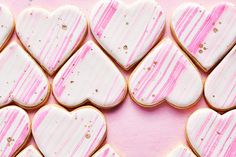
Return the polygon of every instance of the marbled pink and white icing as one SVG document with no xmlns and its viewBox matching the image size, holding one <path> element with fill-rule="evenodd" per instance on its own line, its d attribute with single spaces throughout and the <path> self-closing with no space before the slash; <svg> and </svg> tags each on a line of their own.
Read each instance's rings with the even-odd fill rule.
<svg viewBox="0 0 236 157">
<path fill-rule="evenodd" d="M 43 157 L 36 148 L 32 145 L 31 145 L 27 147 L 19 153 L 16 157 Z"/>
<path fill-rule="evenodd" d="M 161 43 L 154 48 L 143 60 L 140 64 L 134 71 L 131 75 L 129 82 L 129 90 L 132 97 L 137 103 L 143 106 L 148 107 L 156 106 L 160 103 L 165 100 L 170 103 L 174 106 L 178 108 L 184 108 L 188 107 L 196 102 L 202 94 L 203 86 L 202 82 L 201 77 L 198 71 L 194 66 L 189 60 L 171 39 L 164 39 Z"/>
<path fill-rule="evenodd" d="M 212 72 L 208 77 L 206 80 L 204 89 L 204 93 L 207 100 L 210 105 L 216 109 L 223 110 L 227 110 L 231 108 L 236 107 L 236 61 L 236 45 L 223 60 Z"/>
<path fill-rule="evenodd" d="M 107 144 L 104 146 L 93 155 L 92 157 L 119 157 L 121 156 L 116 153 L 116 151 L 109 145 Z"/>
<path fill-rule="evenodd" d="M 214 111 L 206 108 L 207 109 L 200 109 L 194 112 L 190 117 L 187 124 L 186 129 L 188 139 L 191 145 L 198 154 L 202 157 L 231 157 L 236 156 L 236 110 L 232 110 L 228 112 L 223 115 L 221 115 Z"/>
<path fill-rule="evenodd" d="M 223 58 L 236 42 L 236 9 L 235 5 L 228 3 L 220 3 L 214 6 L 210 11 L 206 11 L 205 8 L 195 3 L 186 3 L 177 8 L 172 17 L 172 30 L 174 34 L 179 42 L 195 61 L 197 61 L 205 71 L 209 71 L 221 58 Z"/>
<path fill-rule="evenodd" d="M 26 141 L 31 131 L 30 128 L 30 120 L 26 112 L 20 108 L 16 106 L 10 106 L 0 109 L 0 157 L 9 157 L 13 156 Z"/>
<path fill-rule="evenodd" d="M 66 5 L 68 6 L 63 6 L 51 13 L 43 9 L 37 8 L 31 8 L 27 9 L 20 13 L 17 19 L 16 24 L 16 28 L 17 34 L 19 38 L 25 47 L 29 52 L 44 68 L 49 74 L 54 74 L 59 68 L 71 55 L 76 49 L 84 37 L 86 33 L 87 29 L 87 21 L 85 16 L 80 10 L 80 9 L 74 6 Z"/>
<path fill-rule="evenodd" d="M 1 86 L 0 95 L 0 107 L 7 105 L 13 101 L 23 107 L 28 108 L 26 109 L 36 107 L 42 104 L 46 100 L 49 93 L 49 83 L 46 76 L 40 68 L 32 58 L 17 44 L 17 43 L 13 42 L 5 48 L 0 54 L 0 82 Z"/>
<path fill-rule="evenodd" d="M 53 80 L 53 91 L 54 95 L 58 101 L 63 105 L 67 107 L 74 107 L 78 106 L 82 104 L 88 100 L 97 106 L 103 108 L 108 108 L 113 107 L 117 105 L 122 101 L 126 94 L 127 88 L 126 81 L 125 79 L 117 68 L 112 62 L 94 42 L 89 41 L 83 45 L 68 61 L 60 70 Z"/>
<path fill-rule="evenodd" d="M 117 0 L 106 0 L 98 3 L 94 9 L 92 15 L 90 19 L 91 27 L 92 32 L 94 36 L 101 45 L 123 68 L 128 69 L 137 62 L 153 47 L 160 37 L 164 29 L 165 25 L 165 16 L 162 8 L 153 0 L 145 0 L 147 1 L 140 0 L 136 2 L 132 5 L 128 6 L 121 1 Z"/>
<path fill-rule="evenodd" d="M 14 29 L 14 19 L 12 14 L 8 8 L 0 4 L 0 49 L 1 49 L 10 37 Z"/>
<path fill-rule="evenodd" d="M 71 112 L 69 112 L 59 107 L 49 105 L 42 108 L 37 112 L 33 119 L 32 124 L 32 133 L 37 145 L 45 157 L 89 157 L 97 148 L 101 144 L 104 139 L 106 135 L 106 122 L 101 112 L 94 108 L 89 106 L 79 108 Z"/>
<path fill-rule="evenodd" d="M 196 155 L 188 148 L 182 145 L 179 146 L 169 153 L 167 157 L 196 157 Z"/>
</svg>

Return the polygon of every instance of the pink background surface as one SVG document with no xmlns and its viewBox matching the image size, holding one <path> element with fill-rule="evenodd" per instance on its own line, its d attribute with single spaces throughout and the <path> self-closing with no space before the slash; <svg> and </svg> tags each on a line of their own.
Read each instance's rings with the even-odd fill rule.
<svg viewBox="0 0 236 157">
<path fill-rule="evenodd" d="M 108 130 L 107 138 L 105 142 L 111 144 L 122 156 L 129 157 L 154 157 L 165 156 L 173 149 L 180 144 L 187 144 L 185 137 L 185 123 L 192 112 L 199 108 L 206 107 L 207 106 L 203 97 L 201 99 L 195 106 L 190 109 L 184 110 L 179 110 L 172 107 L 166 103 L 164 103 L 157 107 L 152 109 L 147 109 L 140 107 L 131 100 L 128 95 L 122 104 L 114 109 L 102 111 L 104 113 L 107 120 Z M 21 11 L 28 7 L 42 7 L 49 10 L 53 10 L 62 5 L 67 4 L 72 4 L 81 8 L 87 16 L 89 16 L 92 8 L 98 0 L 0 0 L 0 3 L 2 3 L 9 7 L 15 16 Z M 186 0 L 158 0 L 159 4 L 163 7 L 167 17 L 167 23 L 165 36 L 172 37 L 170 33 L 169 22 L 171 16 L 175 8 L 182 3 L 190 1 Z M 197 2 L 209 8 L 217 2 L 222 0 L 196 0 L 193 2 Z M 48 103 L 55 103 L 53 96 L 51 96 Z M 84 42 L 89 39 L 93 38 L 89 32 L 88 36 Z M 31 136 L 30 141 L 26 144 L 28 145 L 34 142 Z M 122 71 L 128 77 L 131 71 L 129 72 Z M 125 2 L 130 3 L 136 0 L 125 0 Z M 35 111 L 30 111 L 31 118 L 33 116 Z M 236 0 L 227 0 L 230 2 L 236 3 Z M 18 40 L 15 34 L 12 40 Z M 205 78 L 205 74 L 202 73 L 203 79 Z"/>
</svg>

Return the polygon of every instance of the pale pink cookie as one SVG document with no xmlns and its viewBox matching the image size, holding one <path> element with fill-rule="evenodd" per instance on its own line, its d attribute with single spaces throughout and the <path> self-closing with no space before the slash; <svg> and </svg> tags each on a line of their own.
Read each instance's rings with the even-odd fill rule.
<svg viewBox="0 0 236 157">
<path fill-rule="evenodd" d="M 170 39 L 164 39 L 161 43 L 154 48 L 143 60 L 134 71 L 131 75 L 129 81 L 129 90 L 132 97 L 136 102 L 142 106 L 147 107 L 151 107 L 155 106 L 159 104 L 165 100 L 171 104 L 175 107 L 180 108 L 184 108 L 189 107 L 195 103 L 198 100 L 202 93 L 203 87 L 201 77 L 197 69 L 183 53 L 179 47 Z"/>
<path fill-rule="evenodd" d="M 196 157 L 196 155 L 188 148 L 182 145 L 179 146 L 172 151 L 171 152 L 167 157 Z"/>
<path fill-rule="evenodd" d="M 208 77 L 206 80 L 205 85 L 204 91 L 207 102 L 214 108 L 218 110 L 227 110 L 236 107 L 236 56 L 236 45 L 231 51 L 212 72 Z"/>
<path fill-rule="evenodd" d="M 235 5 L 228 3 L 219 3 L 213 7 L 210 11 L 206 11 L 204 7 L 196 3 L 186 3 L 177 8 L 172 17 L 171 23 L 172 27 L 172 31 L 175 37 L 179 43 L 186 51 L 200 66 L 204 71 L 208 71 L 213 68 L 215 64 L 219 62 L 227 53 L 232 47 L 236 41 L 236 9 Z"/>
<path fill-rule="evenodd" d="M 236 145 L 236 110 L 233 110 L 228 112 L 223 115 L 221 115 L 214 111 L 206 108 L 207 109 L 200 109 L 194 112 L 190 117 L 187 123 L 186 130 L 188 140 L 192 147 L 199 156 L 204 157 L 231 157 L 236 156 L 236 149 L 235 151 Z"/>
<path fill-rule="evenodd" d="M 71 112 L 68 111 L 59 107 L 49 105 L 42 108 L 36 113 L 33 119 L 32 124 L 32 133 L 37 145 L 45 157 L 87 157 L 91 155 L 100 145 L 106 137 L 106 122 L 104 117 L 102 113 L 93 107 L 87 106 L 79 108 Z"/>
<path fill-rule="evenodd" d="M 0 95 L 0 107 L 4 106 L 14 101 L 19 105 L 23 107 L 28 109 L 37 107 L 42 104 L 46 101 L 49 94 L 50 89 L 48 80 L 44 73 L 32 58 L 17 44 L 17 43 L 13 42 L 5 48 L 0 54 L 0 82 L 1 86 Z"/>
<path fill-rule="evenodd" d="M 53 80 L 53 91 L 54 95 L 59 102 L 63 105 L 69 108 L 79 106 L 87 101 L 91 102 L 97 106 L 103 108 L 110 108 L 115 106 L 119 104 L 123 100 L 126 95 L 127 88 L 125 79 L 117 68 L 113 63 L 94 42 L 89 41 L 83 45 L 68 61 L 60 70 Z"/>
<path fill-rule="evenodd" d="M 138 61 L 156 44 L 163 32 L 165 27 L 165 16 L 162 7 L 153 0 L 145 0 L 147 1 L 140 0 L 129 6 L 118 0 L 103 0 L 97 4 L 93 11 L 90 21 L 91 25 L 91 30 L 94 36 L 97 40 L 108 53 L 110 55 L 125 69 L 127 70 Z"/>
<path fill-rule="evenodd" d="M 68 6 L 63 6 L 51 13 L 46 10 L 38 8 L 31 8 L 27 9 L 20 13 L 17 19 L 16 24 L 16 28 L 17 34 L 19 38 L 25 47 L 29 52 L 43 67 L 50 75 L 54 74 L 59 68 L 71 55 L 76 49 L 81 42 L 85 35 L 87 30 L 87 23 L 85 15 L 80 11 L 80 9 L 74 6 L 66 5 Z"/>
<path fill-rule="evenodd" d="M 93 155 L 92 157 L 119 157 L 121 156 L 116 153 L 116 151 L 109 145 L 107 144 L 104 146 Z"/>
<path fill-rule="evenodd" d="M 28 138 L 31 132 L 30 125 L 30 120 L 26 112 L 20 108 L 16 106 L 9 106 L 4 108 L 0 109 L 0 131 L 1 129 L 0 136 L 0 156 L 3 157 L 10 157 L 15 155 L 24 144 Z"/>
<path fill-rule="evenodd" d="M 36 148 L 32 145 L 31 145 L 27 147 L 19 153 L 16 157 L 43 157 Z"/>
<path fill-rule="evenodd" d="M 14 19 L 12 14 L 8 8 L 0 4 L 0 49 L 2 49 L 5 44 L 10 38 L 14 30 Z"/>
</svg>

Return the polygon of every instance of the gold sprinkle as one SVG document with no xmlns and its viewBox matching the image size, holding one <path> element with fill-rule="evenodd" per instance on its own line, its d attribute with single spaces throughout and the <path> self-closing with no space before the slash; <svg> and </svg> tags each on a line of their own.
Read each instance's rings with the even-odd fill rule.
<svg viewBox="0 0 236 157">
<path fill-rule="evenodd" d="M 63 30 L 66 30 L 67 29 L 67 25 L 63 24 L 62 27 Z"/>
<path fill-rule="evenodd" d="M 219 29 L 215 28 L 213 30 L 215 33 L 219 31 L 217 30 Z"/>
<path fill-rule="evenodd" d="M 98 92 L 98 89 L 95 89 L 95 92 Z"/>
<path fill-rule="evenodd" d="M 199 50 L 199 53 L 203 53 L 203 50 Z"/>
<path fill-rule="evenodd" d="M 129 22 L 126 22 L 126 25 L 129 25 Z"/>
<path fill-rule="evenodd" d="M 205 50 L 207 50 L 207 48 L 205 47 L 202 48 Z"/>
<path fill-rule="evenodd" d="M 128 46 L 126 45 L 124 45 L 123 48 L 124 50 L 128 50 Z"/>
<path fill-rule="evenodd" d="M 88 140 L 91 136 L 91 135 L 87 133 L 85 136 Z"/>
</svg>

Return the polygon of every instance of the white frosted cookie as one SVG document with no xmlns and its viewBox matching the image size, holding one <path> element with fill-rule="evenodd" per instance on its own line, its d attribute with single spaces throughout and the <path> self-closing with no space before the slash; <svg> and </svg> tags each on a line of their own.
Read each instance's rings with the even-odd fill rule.
<svg viewBox="0 0 236 157">
<path fill-rule="evenodd" d="M 102 113 L 96 109 L 92 107 L 88 106 L 82 107 L 70 112 L 59 107 L 49 105 L 40 109 L 35 115 L 32 122 L 32 133 L 37 145 L 45 157 L 89 157 L 100 145 L 106 137 L 106 122 L 104 117 Z"/>
<path fill-rule="evenodd" d="M 147 107 L 151 107 L 155 106 L 159 104 L 165 100 L 171 104 L 175 107 L 180 108 L 184 108 L 189 107 L 195 103 L 198 100 L 202 93 L 203 87 L 201 77 L 197 69 L 183 53 L 179 47 L 170 39 L 165 39 L 151 51 L 136 68 L 130 77 L 129 82 L 129 88 L 130 94 L 135 101 L 142 106 Z"/>
<path fill-rule="evenodd" d="M 97 106 L 103 108 L 108 108 L 113 107 L 119 104 L 123 100 L 126 95 L 127 88 L 125 79 L 117 68 L 113 63 L 94 42 L 89 41 L 83 45 L 67 62 L 60 70 L 55 77 L 53 81 L 53 91 L 54 95 L 58 101 L 63 105 L 69 108 L 79 106 L 87 101 L 91 102 Z"/>
<path fill-rule="evenodd" d="M 223 115 L 221 115 L 210 109 L 206 108 L 204 109 L 200 109 L 196 111 L 190 116 L 186 126 L 186 132 L 188 140 L 192 147 L 199 156 L 204 157 L 231 157 L 236 156 L 235 146 L 236 142 L 236 110 L 233 110 L 228 112 Z"/>
<path fill-rule="evenodd" d="M 216 63 L 217 63 L 223 58 L 236 42 L 236 9 L 235 5 L 228 3 L 219 3 L 214 6 L 209 12 L 202 6 L 196 3 L 187 3 L 178 7 L 174 13 L 172 17 L 171 23 L 172 27 L 172 31 L 179 43 L 186 51 L 200 66 L 204 71 L 208 71 L 213 68 Z"/>
<path fill-rule="evenodd" d="M 5 44 L 10 38 L 14 30 L 14 19 L 12 14 L 8 8 L 0 4 L 0 49 L 2 49 Z"/>
<path fill-rule="evenodd" d="M 39 152 L 34 146 L 31 145 L 27 147 L 19 153 L 16 157 L 43 157 Z"/>
<path fill-rule="evenodd" d="M 16 106 L 10 106 L 0 109 L 0 156 L 3 157 L 10 157 L 14 156 L 25 143 L 29 136 L 31 132 L 30 125 L 30 120 L 26 112 L 20 108 Z"/>
<path fill-rule="evenodd" d="M 56 72 L 78 47 L 85 35 L 87 30 L 87 23 L 85 15 L 80 11 L 80 9 L 74 6 L 67 5 L 59 8 L 51 13 L 46 10 L 39 8 L 31 8 L 27 9 L 20 13 L 17 19 L 16 24 L 16 28 L 17 34 L 19 38 L 25 47 L 28 51 L 42 66 L 50 75 L 54 74 Z"/>
<path fill-rule="evenodd" d="M 13 42 L 5 48 L 0 54 L 0 83 L 1 87 L 0 94 L 0 107 L 4 106 L 14 101 L 16 103 L 22 107 L 29 109 L 37 107 L 42 104 L 46 101 L 49 94 L 50 89 L 48 80 L 44 73 L 32 58 L 17 44 L 17 43 Z"/>
<path fill-rule="evenodd" d="M 167 157 L 196 157 L 196 155 L 188 148 L 182 145 L 179 146 L 172 151 L 171 152 Z"/>
<path fill-rule="evenodd" d="M 208 77 L 206 80 L 205 85 L 204 91 L 207 102 L 214 108 L 218 110 L 227 110 L 236 107 L 236 61 L 236 45 L 231 51 L 212 72 Z"/>
<path fill-rule="evenodd" d="M 110 55 L 125 69 L 128 70 L 133 65 L 141 59 L 144 55 L 148 53 L 151 48 L 156 44 L 163 32 L 165 27 L 165 15 L 161 6 L 157 4 L 154 0 L 140 0 L 129 6 L 118 0 L 104 0 L 99 2 L 93 10 L 91 18 L 90 17 L 91 30 L 95 38 L 108 53 Z"/>
<path fill-rule="evenodd" d="M 116 153 L 116 151 L 109 145 L 107 144 L 104 146 L 93 155 L 92 157 L 119 157 L 121 156 Z"/>
</svg>

